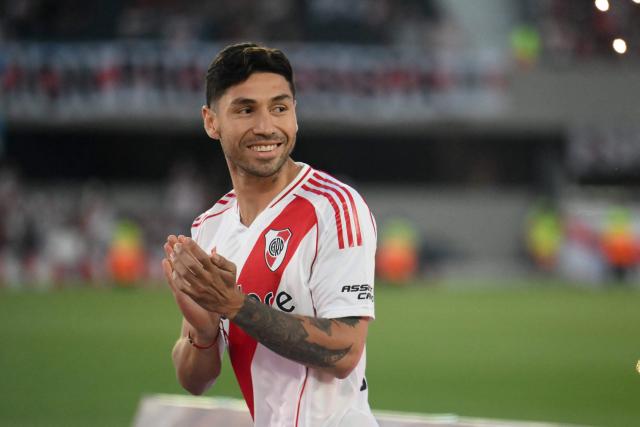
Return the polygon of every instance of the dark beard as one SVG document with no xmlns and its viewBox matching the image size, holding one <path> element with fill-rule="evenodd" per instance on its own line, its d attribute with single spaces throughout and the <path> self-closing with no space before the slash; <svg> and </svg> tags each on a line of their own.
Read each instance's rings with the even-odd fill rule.
<svg viewBox="0 0 640 427">
<path fill-rule="evenodd" d="M 272 177 L 276 177 L 289 158 L 295 146 L 295 139 L 288 148 L 287 152 L 280 158 L 270 161 L 254 163 L 247 161 L 246 163 L 243 159 L 237 160 L 230 158 L 225 154 L 227 161 L 231 163 L 236 167 L 245 173 L 252 176 L 264 178 Z M 285 139 L 283 144 L 287 144 L 288 140 Z"/>
</svg>

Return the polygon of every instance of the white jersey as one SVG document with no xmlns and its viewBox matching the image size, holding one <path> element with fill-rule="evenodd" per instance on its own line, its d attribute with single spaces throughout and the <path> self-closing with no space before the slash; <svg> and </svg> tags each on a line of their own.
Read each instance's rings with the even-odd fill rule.
<svg viewBox="0 0 640 427">
<path fill-rule="evenodd" d="M 208 253 L 215 247 L 218 253 L 236 264 L 238 284 L 245 293 L 283 312 L 325 318 L 356 316 L 374 318 L 373 286 L 376 231 L 374 219 L 362 197 L 350 187 L 326 174 L 299 162 L 302 168 L 298 175 L 248 227 L 242 224 L 234 192 L 227 193 L 210 209 L 197 218 L 192 226 L 192 238 Z M 227 347 L 235 374 L 256 426 L 296 426 L 300 427 L 377 426 L 368 403 L 368 388 L 365 377 L 366 349 L 357 366 L 347 378 L 341 379 L 282 357 L 255 341 L 236 325 L 226 320 L 222 322 L 224 340 L 221 340 L 221 352 Z"/>
</svg>

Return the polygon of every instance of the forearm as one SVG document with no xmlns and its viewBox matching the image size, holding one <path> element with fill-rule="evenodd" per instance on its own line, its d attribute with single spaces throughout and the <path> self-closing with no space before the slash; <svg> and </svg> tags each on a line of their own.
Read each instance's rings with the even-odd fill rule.
<svg viewBox="0 0 640 427">
<path fill-rule="evenodd" d="M 345 378 L 357 364 L 361 356 L 366 336 L 366 325 L 360 325 L 361 320 L 357 318 L 325 319 L 284 313 L 259 302 L 252 298 L 245 298 L 244 305 L 231 320 L 256 340 L 281 356 L 308 366 L 324 370 L 339 378 Z M 355 329 L 364 329 L 364 335 Z"/>
<path fill-rule="evenodd" d="M 172 352 L 172 357 L 178 380 L 184 389 L 195 395 L 201 395 L 213 384 L 220 373 L 221 364 L 218 345 L 217 341 L 220 337 L 215 338 L 216 342 L 212 347 L 205 349 L 199 349 L 192 345 L 185 336 L 181 336 L 177 341 Z M 192 337 L 197 343 L 200 337 Z"/>
</svg>

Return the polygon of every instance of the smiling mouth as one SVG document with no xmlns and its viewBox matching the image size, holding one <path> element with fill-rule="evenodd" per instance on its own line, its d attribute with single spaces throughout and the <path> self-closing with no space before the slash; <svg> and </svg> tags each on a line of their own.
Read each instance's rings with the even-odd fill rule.
<svg viewBox="0 0 640 427">
<path fill-rule="evenodd" d="M 263 144 L 257 145 L 259 144 L 253 145 L 249 145 L 251 146 L 247 147 L 253 151 L 260 152 L 269 152 L 274 150 L 279 147 L 283 143 L 277 143 L 273 144 Z"/>
</svg>

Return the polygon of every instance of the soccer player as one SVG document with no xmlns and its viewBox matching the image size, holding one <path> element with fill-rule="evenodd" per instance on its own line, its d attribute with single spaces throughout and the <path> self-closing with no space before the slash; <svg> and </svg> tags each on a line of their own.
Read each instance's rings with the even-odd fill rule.
<svg viewBox="0 0 640 427">
<path fill-rule="evenodd" d="M 256 426 L 377 426 L 368 403 L 368 386 L 365 377 L 366 352 L 365 347 L 369 321 L 374 318 L 373 290 L 376 231 L 373 217 L 359 193 L 326 173 L 291 159 L 297 131 L 295 88 L 291 64 L 281 51 L 247 43 L 228 46 L 212 61 L 206 76 L 206 104 L 202 109 L 204 128 L 211 138 L 220 142 L 234 188 L 192 223 L 191 237 L 169 235 L 165 247 L 164 272 L 183 316 L 182 332 L 173 349 L 173 360 L 180 384 L 192 394 L 203 394 L 220 374 L 222 352 L 227 349 L 239 385 Z"/>
</svg>

